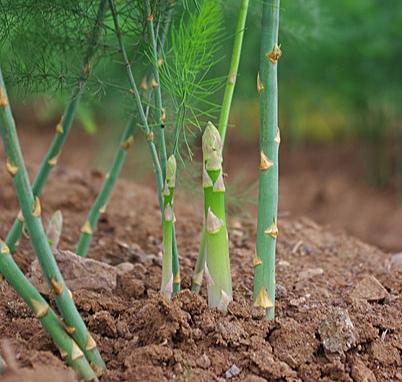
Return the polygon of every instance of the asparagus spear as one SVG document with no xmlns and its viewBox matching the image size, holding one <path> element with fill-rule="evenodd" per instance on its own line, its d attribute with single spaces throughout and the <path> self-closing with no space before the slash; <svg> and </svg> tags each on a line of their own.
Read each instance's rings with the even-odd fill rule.
<svg viewBox="0 0 402 382">
<path fill-rule="evenodd" d="M 95 231 L 100 214 L 105 211 L 106 205 L 109 198 L 119 176 L 121 172 L 127 153 L 133 142 L 134 120 L 132 117 L 126 127 L 123 133 L 122 138 L 111 167 L 108 173 L 100 191 L 96 199 L 89 212 L 87 219 L 81 229 L 81 233 L 77 247 L 77 254 L 82 257 L 86 257 L 92 238 L 94 230 Z"/>
<path fill-rule="evenodd" d="M 274 319 L 275 313 L 275 263 L 276 241 L 278 234 L 277 220 L 278 200 L 278 154 L 280 139 L 278 124 L 278 98 L 277 65 L 281 52 L 278 42 L 279 14 L 280 0 L 265 1 L 263 5 L 262 26 L 260 53 L 260 70 L 257 79 L 257 87 L 260 97 L 260 164 L 258 213 L 256 255 L 254 262 L 255 271 L 254 286 L 254 304 L 265 309 L 267 319 Z"/>
<path fill-rule="evenodd" d="M 55 260 L 42 223 L 40 198 L 34 196 L 32 190 L 19 143 L 14 120 L 9 103 L 2 73 L 0 68 L 0 133 L 7 158 L 6 165 L 8 173 L 12 177 L 18 200 L 25 223 L 28 229 L 32 245 L 37 256 L 46 279 L 55 296 L 56 303 L 74 339 L 78 344 L 92 366 L 99 374 L 105 369 L 105 365 L 101 357 L 94 340 L 88 331 L 75 305 L 69 290 L 68 290 Z"/>
<path fill-rule="evenodd" d="M 8 247 L 4 242 L 0 241 L 0 272 L 30 308 L 34 314 L 39 320 L 54 342 L 59 349 L 62 357 L 68 365 L 72 367 L 79 375 L 83 380 L 97 380 L 96 376 L 83 353 L 74 340 L 70 337 L 52 309 L 47 302 L 28 280 L 17 265 L 11 255 Z"/>
<path fill-rule="evenodd" d="M 222 311 L 226 311 L 229 303 L 232 299 L 232 284 L 230 268 L 228 234 L 226 222 L 225 203 L 225 190 L 222 167 L 222 141 L 218 129 L 211 123 L 208 124 L 203 135 L 202 143 L 204 167 L 203 174 L 204 202 L 206 225 L 205 229 L 206 237 L 206 263 L 210 281 L 208 287 L 208 303 L 210 307 L 217 308 Z"/>
</svg>

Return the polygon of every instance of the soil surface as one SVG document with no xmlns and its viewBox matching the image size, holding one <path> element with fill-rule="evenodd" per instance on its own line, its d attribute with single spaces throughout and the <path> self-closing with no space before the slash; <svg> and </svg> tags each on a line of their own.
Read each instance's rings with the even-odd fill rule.
<svg viewBox="0 0 402 382">
<path fill-rule="evenodd" d="M 231 217 L 230 242 L 234 292 L 234 299 L 226 316 L 207 308 L 204 289 L 199 297 L 188 290 L 192 267 L 196 258 L 202 221 L 202 209 L 186 194 L 178 194 L 176 201 L 177 230 L 184 290 L 170 302 L 158 294 L 161 271 L 161 255 L 160 216 L 154 192 L 148 188 L 121 179 L 101 220 L 90 251 L 90 258 L 118 267 L 116 287 L 73 291 L 75 302 L 98 344 L 109 369 L 101 381 L 246 381 L 251 382 L 274 381 L 402 381 L 402 275 L 401 260 L 334 229 L 328 230 L 305 218 L 297 219 L 280 213 L 277 264 L 277 316 L 274 322 L 264 321 L 262 312 L 251 305 L 255 227 L 254 219 Z M 39 376 L 44 376 L 44 364 L 71 381 L 54 345 L 27 308 L 6 282 L 2 282 L 0 298 L 0 338 L 9 338 L 22 371 L 36 369 Z M 64 228 L 60 248 L 73 250 L 86 214 L 104 176 L 98 172 L 84 172 L 59 166 L 51 177 L 42 198 L 43 214 L 45 223 L 54 211 L 61 209 L 64 216 Z M 0 237 L 4 238 L 18 209 L 11 183 L 2 166 L 0 173 Z M 15 259 L 28 275 L 34 258 L 28 241 L 23 239 Z M 16 380 L 13 376 L 2 377 L 6 381 Z M 23 380 L 36 381 L 31 375 Z"/>
</svg>

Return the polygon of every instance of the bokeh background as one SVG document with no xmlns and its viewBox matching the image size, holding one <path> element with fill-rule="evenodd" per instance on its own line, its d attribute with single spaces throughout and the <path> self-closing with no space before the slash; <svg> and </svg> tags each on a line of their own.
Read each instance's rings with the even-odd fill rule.
<svg viewBox="0 0 402 382">
<path fill-rule="evenodd" d="M 280 125 L 283 138 L 281 148 L 280 217 L 306 216 L 335 230 L 341 229 L 390 252 L 402 252 L 402 0 L 282 0 L 280 37 L 283 53 L 279 68 L 280 94 Z M 231 214 L 248 215 L 256 212 L 257 188 L 259 108 L 256 90 L 256 78 L 258 67 L 260 10 L 257 0 L 250 10 L 235 99 L 231 115 L 225 159 L 225 170 L 228 174 L 228 206 Z M 61 164 L 86 171 L 93 169 L 104 171 L 111 161 L 128 113 L 122 102 L 122 92 L 106 88 L 102 94 L 92 85 L 79 108 L 78 120 L 61 158 Z M 51 140 L 55 123 L 59 118 L 68 95 L 68 89 L 37 86 L 25 76 L 29 71 L 13 55 L 7 35 L 2 34 L 1 61 L 7 61 L 7 75 L 24 152 L 31 163 L 39 162 Z M 143 138 L 137 133 L 136 143 L 123 172 L 124 177 L 146 185 L 153 185 L 152 168 Z M 229 0 L 222 3 L 224 15 L 224 37 L 219 54 L 220 61 L 211 70 L 211 76 L 224 76 L 229 65 L 232 37 L 234 33 L 238 1 Z M 201 189 L 193 186 L 199 184 L 198 139 L 194 136 L 194 160 L 181 163 L 181 198 L 201 198 Z M 124 78 L 123 67 L 109 63 L 99 65 L 99 72 L 106 78 Z M 41 47 L 22 44 L 20 50 L 38 52 Z M 219 91 L 213 96 L 218 103 L 223 93 Z M 25 75 L 16 76 L 11 73 L 25 71 Z"/>
</svg>

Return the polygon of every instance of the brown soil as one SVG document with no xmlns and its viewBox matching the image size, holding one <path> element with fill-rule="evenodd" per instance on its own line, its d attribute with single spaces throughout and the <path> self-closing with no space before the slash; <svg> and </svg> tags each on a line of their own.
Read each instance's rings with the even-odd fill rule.
<svg viewBox="0 0 402 382">
<path fill-rule="evenodd" d="M 199 297 L 188 291 L 192 266 L 195 260 L 202 220 L 200 205 L 183 203 L 188 195 L 178 195 L 176 211 L 184 290 L 171 302 L 158 295 L 161 269 L 161 243 L 158 208 L 154 193 L 150 189 L 122 180 L 118 185 L 106 213 L 101 220 L 90 253 L 92 258 L 114 265 L 129 261 L 134 267 L 118 277 L 117 287 L 113 290 L 98 291 L 76 290 L 73 298 L 98 343 L 108 366 L 108 371 L 101 381 L 209 381 L 224 380 L 256 382 L 269 381 L 402 381 L 402 270 L 390 265 L 388 255 L 337 230 L 326 230 L 307 219 L 292 219 L 282 215 L 280 222 L 281 235 L 278 244 L 277 281 L 278 300 L 276 321 L 264 321 L 262 313 L 251 306 L 252 282 L 252 259 L 254 251 L 255 231 L 254 220 L 232 218 L 230 239 L 234 285 L 234 300 L 225 316 L 206 307 L 205 292 Z M 7 284 L 2 282 L 0 299 L 0 338 L 10 338 L 20 366 L 37 368 L 43 374 L 43 365 L 64 369 L 56 349 L 33 316 Z M 65 221 L 61 248 L 73 250 L 87 211 L 103 178 L 99 173 L 73 171 L 61 166 L 51 177 L 42 199 L 45 220 L 57 209 L 62 209 Z M 0 237 L 4 237 L 17 211 L 17 206 L 10 180 L 1 168 L 1 198 Z M 25 272 L 29 270 L 33 255 L 27 240 L 23 240 L 15 257 Z"/>
</svg>

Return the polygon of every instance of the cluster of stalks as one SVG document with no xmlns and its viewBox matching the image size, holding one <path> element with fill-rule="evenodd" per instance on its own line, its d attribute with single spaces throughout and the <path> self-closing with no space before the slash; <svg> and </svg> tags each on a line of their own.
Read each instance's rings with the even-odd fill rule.
<svg viewBox="0 0 402 382">
<path fill-rule="evenodd" d="M 127 123 L 108 173 L 82 227 L 76 251 L 79 256 L 87 257 L 100 214 L 104 213 L 109 199 L 134 140 L 134 132 L 138 129 L 145 135 L 154 170 L 157 195 L 160 209 L 163 240 L 163 251 L 161 293 L 169 299 L 181 290 L 180 269 L 176 237 L 174 203 L 177 169 L 177 142 L 169 156 L 165 139 L 166 113 L 163 103 L 163 92 L 160 76 L 160 66 L 164 65 L 163 50 L 172 17 L 173 3 L 168 9 L 162 25 L 155 26 L 153 11 L 149 0 L 145 0 L 147 35 L 150 47 L 150 67 L 140 86 L 135 82 L 138 76 L 128 56 L 120 24 L 119 13 L 114 0 L 100 0 L 96 21 L 88 40 L 88 48 L 83 60 L 80 76 L 59 124 L 53 141 L 41 164 L 34 182 L 30 184 L 20 147 L 5 85 L 0 70 L 0 131 L 6 154 L 6 168 L 13 180 L 21 211 L 5 241 L 0 241 L 0 271 L 32 310 L 59 349 L 62 357 L 85 380 L 95 379 L 106 369 L 94 340 L 83 322 L 55 261 L 49 241 L 42 224 L 40 194 L 52 169 L 56 165 L 64 143 L 70 131 L 79 101 L 91 72 L 92 62 L 96 53 L 104 19 L 108 8 L 112 16 L 114 32 L 125 69 L 133 110 L 139 120 L 132 116 Z M 229 118 L 238 71 L 249 4 L 249 0 L 241 0 L 229 71 L 217 128 L 212 122 L 208 122 L 202 137 L 203 166 L 202 183 L 204 194 L 204 224 L 201 234 L 200 250 L 192 277 L 192 291 L 199 293 L 204 277 L 207 283 L 209 306 L 225 312 L 233 296 L 230 266 L 228 225 L 226 216 L 223 153 Z M 279 0 L 263 4 L 260 68 L 257 84 L 261 104 L 260 187 L 256 255 L 254 261 L 255 271 L 254 304 L 267 310 L 267 318 L 273 319 L 275 296 L 275 249 L 277 233 L 278 153 L 279 137 L 277 103 L 277 62 L 281 54 L 278 44 Z M 11 257 L 24 230 L 28 232 L 32 245 L 53 295 L 61 318 L 27 279 Z M 148 88 L 150 83 L 151 88 L 148 104 L 142 91 Z M 152 124 L 149 101 L 152 103 Z"/>
</svg>

